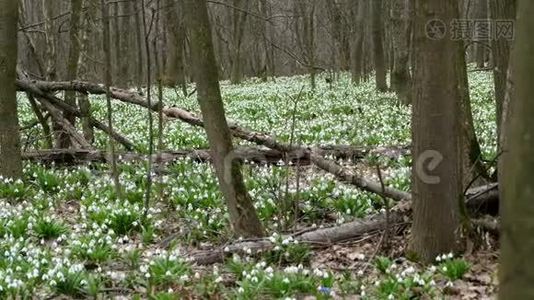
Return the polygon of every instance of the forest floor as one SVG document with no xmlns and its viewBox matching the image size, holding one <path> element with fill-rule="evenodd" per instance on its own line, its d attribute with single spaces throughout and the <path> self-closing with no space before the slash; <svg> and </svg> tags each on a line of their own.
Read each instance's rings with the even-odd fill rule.
<svg viewBox="0 0 534 300">
<path fill-rule="evenodd" d="M 146 162 L 132 161 L 119 163 L 122 198 L 118 200 L 107 165 L 94 163 L 74 166 L 47 165 L 25 162 L 24 181 L 0 181 L 0 298 L 11 296 L 44 298 L 143 298 L 164 299 L 189 298 L 206 299 L 302 298 L 395 299 L 432 298 L 477 299 L 492 298 L 496 291 L 497 252 L 495 239 L 485 233 L 477 250 L 461 256 L 445 253 L 431 266 L 422 266 L 405 257 L 409 226 L 395 228 L 395 235 L 386 240 L 380 231 L 339 244 L 310 245 L 291 239 L 287 234 L 308 228 L 317 228 L 341 224 L 384 211 L 384 201 L 379 197 L 338 182 L 330 175 L 309 166 L 287 166 L 282 161 L 274 165 L 245 164 L 244 171 L 247 186 L 274 248 L 260 253 L 245 249 L 239 254 L 230 255 L 224 262 L 206 266 L 198 266 L 190 259 L 199 251 L 222 247 L 240 239 L 229 231 L 228 218 L 210 165 L 185 158 L 157 167 L 150 213 L 144 218 L 142 209 L 146 187 Z M 344 74 L 330 86 L 322 77 L 315 93 L 308 90 L 306 77 L 277 78 L 275 82 L 248 81 L 238 86 L 223 83 L 222 90 L 228 117 L 244 127 L 268 133 L 282 141 L 303 145 L 355 145 L 369 148 L 410 145 L 410 109 L 398 105 L 394 93 L 376 93 L 372 82 L 353 87 Z M 474 119 L 484 158 L 490 161 L 495 155 L 495 116 L 491 73 L 473 72 L 470 77 Z M 367 177 L 378 179 L 371 165 L 379 165 L 386 185 L 409 192 L 410 184 L 410 155 L 399 155 L 394 157 L 371 157 L 356 161 L 338 162 L 362 171 Z M 114 121 L 118 130 L 132 141 L 141 153 L 147 153 L 147 110 L 117 101 L 114 105 Z M 176 120 L 164 119 L 163 145 L 167 150 L 206 149 L 208 144 L 202 128 L 193 127 Z M 30 106 L 20 93 L 20 116 L 24 147 L 26 151 L 43 148 L 40 126 L 25 126 L 36 123 Z M 164 93 L 165 103 L 199 113 L 195 97 L 184 98 L 178 91 L 167 89 Z M 104 120 L 106 103 L 101 98 L 91 96 L 95 118 Z M 107 137 L 98 133 L 94 145 L 106 150 Z M 248 145 L 244 141 L 235 140 L 236 145 Z"/>
</svg>

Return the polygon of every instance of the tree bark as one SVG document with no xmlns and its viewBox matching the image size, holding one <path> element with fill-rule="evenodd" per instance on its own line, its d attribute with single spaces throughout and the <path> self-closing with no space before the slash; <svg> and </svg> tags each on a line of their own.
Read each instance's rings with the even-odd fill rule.
<svg viewBox="0 0 534 300">
<path fill-rule="evenodd" d="M 391 86 L 393 90 L 395 90 L 400 102 L 406 104 L 406 105 L 411 103 L 411 77 L 409 67 L 409 42 L 411 34 L 411 25 L 409 21 L 409 5 L 408 0 L 392 0 L 390 11 L 391 27 L 391 33 L 393 52 L 393 69 L 391 75 Z"/>
<path fill-rule="evenodd" d="M 19 126 L 17 112 L 16 85 L 17 43 L 18 11 L 18 1 L 0 1 L 0 176 L 16 179 L 22 177 L 22 170 Z"/>
<path fill-rule="evenodd" d="M 503 172 L 504 176 L 503 180 L 505 189 L 503 190 L 501 212 L 502 221 L 500 266 L 499 279 L 499 299 L 534 299 L 534 287 L 532 283 L 534 279 L 534 255 L 534 239 L 532 233 L 534 226 L 534 220 L 532 216 L 534 212 L 534 191 L 532 181 L 534 166 L 534 122 L 532 117 L 534 113 L 534 103 L 532 99 L 534 88 L 531 77 L 534 70 L 534 41 L 531 34 L 534 30 L 534 2 L 529 0 L 518 0 L 516 36 L 512 57 L 512 81 L 514 85 L 512 108 L 512 117 L 507 132 L 508 136 L 507 149 L 509 157 L 514 158 L 506 161 Z"/>
<path fill-rule="evenodd" d="M 80 57 L 81 47 L 80 40 L 80 24 L 83 0 L 71 0 L 71 13 L 69 35 L 69 50 L 67 62 L 67 80 L 71 81 L 76 79 L 78 74 L 78 65 Z M 65 134 L 60 134 L 58 138 L 58 148 L 68 148 L 71 146 L 69 137 Z M 68 90 L 65 94 L 65 102 L 72 106 L 76 106 L 76 93 Z M 64 112 L 64 118 L 70 122 L 75 127 L 76 118 L 75 116 L 68 113 L 69 112 Z"/>
<path fill-rule="evenodd" d="M 412 195 L 413 203 L 413 216 L 412 233 L 410 249 L 424 262 L 432 262 L 437 255 L 455 250 L 457 241 L 457 230 L 459 226 L 459 204 L 463 196 L 461 166 L 460 162 L 461 154 L 460 114 L 462 97 L 459 83 L 461 76 L 455 62 L 460 60 L 458 49 L 459 43 L 453 40 L 449 33 L 444 37 L 436 39 L 428 38 L 425 28 L 430 19 L 440 19 L 446 24 L 458 17 L 458 7 L 454 1 L 430 0 L 417 0 L 415 5 L 416 15 L 415 25 L 416 61 L 413 110 L 412 117 L 413 163 Z"/>
<path fill-rule="evenodd" d="M 78 78 L 82 80 L 87 80 L 90 74 L 89 67 L 91 63 L 88 58 L 90 52 L 94 28 L 96 25 L 96 14 L 99 4 L 96 0 L 85 0 L 87 7 L 83 15 L 83 23 L 81 37 L 81 46 L 78 65 Z M 93 144 L 94 140 L 94 131 L 91 122 L 91 106 L 87 93 L 78 93 L 78 106 L 81 114 L 80 121 L 84 137 L 89 143 Z"/>
<path fill-rule="evenodd" d="M 371 0 L 372 4 L 371 8 L 372 10 L 372 33 L 375 74 L 376 87 L 379 91 L 383 92 L 388 90 L 386 75 L 387 77 L 387 73 L 385 61 L 385 55 L 383 42 L 384 34 L 384 26 L 382 16 L 382 0 Z"/>
<path fill-rule="evenodd" d="M 498 152 L 500 152 L 501 146 L 501 128 L 503 120 L 503 108 L 505 97 L 507 82 L 507 78 L 509 66 L 509 61 L 511 50 L 511 41 L 502 36 L 492 40 L 492 53 L 494 65 L 494 72 L 493 70 L 495 91 L 497 132 L 498 142 Z M 515 13 L 516 0 L 489 0 L 490 8 L 490 13 L 492 21 L 499 20 L 514 20 L 516 12 Z"/>
<path fill-rule="evenodd" d="M 165 74 L 163 81 L 163 85 L 170 87 L 180 86 L 184 95 L 187 96 L 187 87 L 185 78 L 184 59 L 184 53 L 185 33 L 182 19 L 183 17 L 181 1 L 166 0 L 165 5 L 166 5 L 165 20 L 168 31 L 166 35 L 167 41 L 167 52 Z"/>
<path fill-rule="evenodd" d="M 351 59 L 351 79 L 353 84 L 359 84 L 362 80 L 362 74 L 363 46 L 365 29 L 364 26 L 364 14 L 366 10 L 365 5 L 368 0 L 356 0 L 351 6 L 351 13 L 353 17 L 354 21 L 352 29 Z"/>
<path fill-rule="evenodd" d="M 215 58 L 206 0 L 184 0 L 187 13 L 186 23 L 191 35 L 191 50 L 198 92 L 198 99 L 203 115 L 205 127 L 213 157 L 220 188 L 224 196 L 229 211 L 231 224 L 236 234 L 240 236 L 251 237 L 263 236 L 264 232 L 253 205 L 252 200 L 244 184 L 240 163 L 232 158 L 233 148 L 231 134 L 225 117 L 225 113 L 220 92 L 217 64 Z"/>
<path fill-rule="evenodd" d="M 243 61 L 242 54 L 242 46 L 244 33 L 247 20 L 247 13 L 237 10 L 240 9 L 245 10 L 248 8 L 249 0 L 233 0 L 232 6 L 239 9 L 231 9 L 232 11 L 232 55 L 231 62 L 232 60 L 231 73 L 231 80 L 232 84 L 239 84 L 242 80 L 243 75 L 242 66 Z"/>
</svg>

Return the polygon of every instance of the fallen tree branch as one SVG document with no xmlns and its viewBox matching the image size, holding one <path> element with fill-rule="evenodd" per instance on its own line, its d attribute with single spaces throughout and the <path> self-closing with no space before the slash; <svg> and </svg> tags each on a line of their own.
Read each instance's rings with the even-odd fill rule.
<svg viewBox="0 0 534 300">
<path fill-rule="evenodd" d="M 20 89 L 24 86 L 32 85 L 43 92 L 70 91 L 75 91 L 80 93 L 100 95 L 106 95 L 106 90 L 104 85 L 81 81 L 75 81 L 55 82 L 32 80 L 24 80 L 20 79 L 16 81 Z M 146 100 L 146 98 L 136 93 L 125 90 L 111 87 L 111 97 L 124 102 L 142 106 L 148 108 L 149 106 Z M 157 102 L 151 104 L 150 108 L 155 111 L 159 110 L 160 104 Z"/>
<path fill-rule="evenodd" d="M 33 81 L 27 80 L 22 80 L 18 79 L 17 84 L 18 88 L 31 94 L 36 96 L 41 99 L 45 99 L 53 105 L 79 118 L 83 117 L 82 116 L 81 112 L 77 109 L 66 103 L 57 97 L 51 94 L 40 89 Z M 112 136 L 116 141 L 120 143 L 128 150 L 133 150 L 135 147 L 135 145 L 116 131 L 111 131 L 106 125 L 90 116 L 89 120 L 91 125 L 99 129 L 107 134 Z"/>
<path fill-rule="evenodd" d="M 296 240 L 302 243 L 317 244 L 324 246 L 329 245 L 359 238 L 373 232 L 383 230 L 387 221 L 385 215 L 379 215 L 343 224 L 335 227 L 321 228 L 299 234 L 285 236 L 287 237 L 291 236 Z M 271 250 L 275 245 L 268 239 L 259 239 L 242 241 L 207 251 L 201 251 L 192 255 L 193 262 L 200 265 L 206 265 L 221 262 L 228 256 L 235 253 L 245 255 L 248 249 L 253 253 Z M 405 214 L 401 212 L 392 212 L 389 218 L 390 225 L 395 226 L 404 223 Z"/>
<path fill-rule="evenodd" d="M 50 114 L 52 118 L 82 149 L 93 149 L 92 145 L 86 141 L 82 135 L 76 131 L 76 129 L 69 121 L 62 117 L 60 111 L 55 108 L 50 102 L 43 98 L 37 97 L 37 101 L 41 102 L 41 103 L 46 109 Z"/>
<path fill-rule="evenodd" d="M 287 163 L 295 165 L 304 166 L 311 164 L 310 158 L 308 154 L 301 151 L 294 151 L 284 154 L 279 151 L 266 148 L 243 146 L 234 150 L 235 157 L 245 163 L 266 164 L 277 165 L 275 164 Z M 83 162 L 105 162 L 106 152 L 98 150 L 59 149 L 45 150 L 31 151 L 23 153 L 24 160 L 39 161 L 44 163 L 71 164 Z M 338 159 L 350 159 L 354 161 L 364 158 L 369 153 L 375 153 L 375 150 L 369 150 L 361 147 L 328 145 L 324 147 L 318 148 L 317 152 L 324 156 L 331 157 Z M 154 155 L 154 158 L 157 163 L 168 163 L 180 158 L 189 158 L 195 161 L 202 162 L 207 162 L 211 161 L 211 155 L 209 149 L 184 149 L 186 150 L 167 151 Z M 120 154 L 122 161 L 142 160 L 146 159 L 146 155 L 130 152 Z"/>
</svg>

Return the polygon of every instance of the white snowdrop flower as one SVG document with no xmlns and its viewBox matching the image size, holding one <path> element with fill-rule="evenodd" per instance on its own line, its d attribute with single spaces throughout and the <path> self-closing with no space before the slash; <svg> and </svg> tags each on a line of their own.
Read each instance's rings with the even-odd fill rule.
<svg viewBox="0 0 534 300">
<path fill-rule="evenodd" d="M 443 272 L 447 272 L 448 268 L 445 266 L 443 266 L 442 269 Z"/>
<path fill-rule="evenodd" d="M 180 275 L 180 280 L 183 281 L 188 281 L 189 280 L 189 276 L 187 275 L 182 275 L 181 277 Z"/>
<path fill-rule="evenodd" d="M 358 270 L 357 274 L 358 276 L 362 276 L 364 274 L 363 270 L 359 269 L 361 270 Z"/>
<path fill-rule="evenodd" d="M 453 282 L 451 281 L 447 281 L 446 286 L 448 287 L 452 287 L 453 286 Z"/>
<path fill-rule="evenodd" d="M 392 300 L 395 299 L 394 295 L 393 294 L 389 294 L 388 296 L 388 300 Z"/>
<path fill-rule="evenodd" d="M 227 245 L 224 249 L 224 252 L 229 252 L 230 250 L 230 249 Z"/>
<path fill-rule="evenodd" d="M 238 293 L 244 293 L 244 288 L 243 287 L 239 287 L 238 289 Z"/>
<path fill-rule="evenodd" d="M 223 278 L 220 276 L 219 276 L 215 279 L 215 283 L 219 283 L 223 281 Z"/>
<path fill-rule="evenodd" d="M 448 259 L 452 259 L 454 256 L 452 252 L 450 252 L 447 256 Z"/>
<path fill-rule="evenodd" d="M 269 268 L 268 266 L 265 270 L 266 273 L 270 274 L 274 272 L 273 268 L 269 266 Z"/>
<path fill-rule="evenodd" d="M 285 277 L 282 281 L 287 284 L 291 282 L 290 281 L 289 278 Z"/>
</svg>

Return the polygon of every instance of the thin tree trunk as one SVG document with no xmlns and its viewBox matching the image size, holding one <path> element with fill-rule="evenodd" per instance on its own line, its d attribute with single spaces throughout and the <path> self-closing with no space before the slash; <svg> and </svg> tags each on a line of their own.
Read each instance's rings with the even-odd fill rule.
<svg viewBox="0 0 534 300">
<path fill-rule="evenodd" d="M 506 145 L 509 157 L 514 158 L 506 161 L 503 172 L 504 189 L 502 194 L 501 209 L 502 224 L 501 237 L 501 248 L 499 280 L 499 299 L 534 299 L 534 294 L 534 271 L 532 267 L 534 263 L 534 239 L 532 232 L 534 225 L 533 215 L 534 211 L 534 193 L 532 181 L 534 166 L 534 118 L 534 103 L 532 99 L 534 88 L 531 77 L 534 70 L 534 41 L 531 36 L 534 29 L 534 2 L 530 0 L 518 0 L 516 36 L 512 57 L 512 81 L 514 85 L 512 108 L 513 118 L 510 119 L 510 125 L 507 129 L 508 141 Z"/>
<path fill-rule="evenodd" d="M 458 17 L 458 8 L 456 3 L 439 0 L 416 0 L 416 26 L 415 24 L 416 60 L 413 113 L 412 117 L 413 161 L 413 186 L 412 190 L 413 208 L 413 217 L 411 249 L 423 262 L 432 262 L 437 255 L 455 250 L 459 225 L 459 203 L 463 195 L 460 156 L 461 135 L 460 130 L 460 114 L 462 97 L 458 82 L 462 80 L 455 63 L 460 60 L 458 51 L 459 43 L 449 35 L 439 39 L 431 39 L 427 37 L 425 30 L 429 17 L 438 18 L 447 24 L 453 19 Z"/>
<path fill-rule="evenodd" d="M 0 176 L 7 178 L 18 178 L 22 177 L 22 169 L 19 126 L 17 112 L 16 87 L 15 83 L 16 79 L 17 49 L 18 1 L 0 1 Z"/>
<path fill-rule="evenodd" d="M 191 35 L 191 51 L 198 91 L 198 98 L 205 123 L 204 123 L 213 156 L 214 164 L 221 189 L 227 204 L 233 229 L 237 235 L 247 237 L 255 237 L 262 236 L 264 232 L 253 205 L 252 200 L 245 187 L 241 169 L 241 163 L 234 159 L 233 152 L 232 137 L 225 117 L 225 113 L 220 91 L 217 64 L 215 59 L 206 1 L 207 0 L 184 0 L 187 13 L 186 23 Z"/>
<path fill-rule="evenodd" d="M 143 45 L 143 41 L 141 29 L 142 25 L 141 14 L 141 9 L 139 6 L 139 1 L 134 1 L 135 21 L 135 27 L 136 41 L 137 51 L 136 74 L 136 82 L 139 92 L 142 88 L 144 80 L 143 77 L 143 68 L 144 62 L 143 49 L 144 49 Z"/>
</svg>

